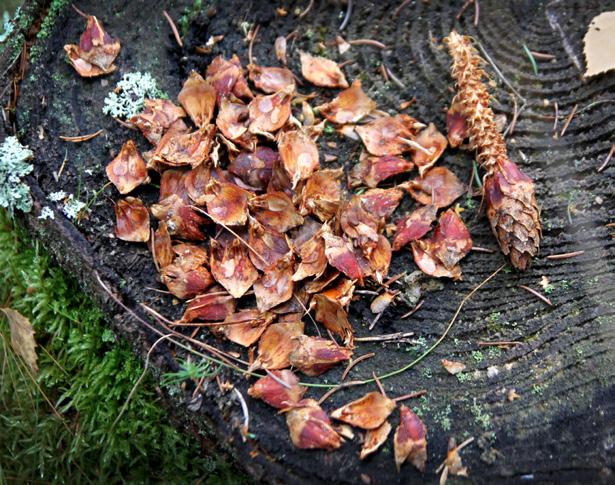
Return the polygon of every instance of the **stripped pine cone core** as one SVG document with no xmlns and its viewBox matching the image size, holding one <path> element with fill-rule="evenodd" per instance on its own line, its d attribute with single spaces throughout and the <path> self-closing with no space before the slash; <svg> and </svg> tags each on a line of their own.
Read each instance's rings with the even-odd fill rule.
<svg viewBox="0 0 615 485">
<path fill-rule="evenodd" d="M 533 181 L 513 162 L 508 158 L 505 141 L 496 126 L 494 113 L 489 105 L 490 97 L 486 86 L 482 79 L 485 73 L 482 67 L 483 61 L 473 46 L 470 38 L 452 31 L 445 40 L 453 60 L 452 73 L 457 85 L 457 92 L 453 104 L 461 107 L 467 126 L 471 149 L 476 150 L 478 163 L 485 169 L 484 186 L 484 195 L 487 208 L 487 215 L 494 233 L 504 254 L 510 257 L 511 264 L 522 271 L 529 267 L 532 259 L 538 252 L 541 235 L 540 213 L 536 201 Z"/>
</svg>

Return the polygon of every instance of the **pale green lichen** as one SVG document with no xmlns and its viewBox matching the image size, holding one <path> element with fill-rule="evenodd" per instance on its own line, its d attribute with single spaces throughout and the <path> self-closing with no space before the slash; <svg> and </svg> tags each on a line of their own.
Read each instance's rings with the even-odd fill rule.
<svg viewBox="0 0 615 485">
<path fill-rule="evenodd" d="M 118 118 L 127 119 L 139 113 L 143 109 L 145 99 L 152 98 L 168 98 L 168 96 L 159 88 L 155 79 L 148 73 L 133 72 L 125 74 L 117 84 L 116 88 L 108 94 L 104 101 L 103 113 Z"/>
<path fill-rule="evenodd" d="M 11 216 L 14 214 L 15 208 L 24 212 L 29 212 L 32 207 L 32 200 L 29 187 L 22 179 L 33 171 L 33 165 L 25 162 L 32 158 L 33 154 L 31 150 L 23 146 L 16 137 L 12 136 L 6 138 L 0 147 L 0 207 L 6 208 Z"/>
</svg>

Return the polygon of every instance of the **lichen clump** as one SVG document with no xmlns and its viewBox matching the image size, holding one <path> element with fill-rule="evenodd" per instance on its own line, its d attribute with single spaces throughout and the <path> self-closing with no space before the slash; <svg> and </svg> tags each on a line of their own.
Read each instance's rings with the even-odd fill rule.
<svg viewBox="0 0 615 485">
<path fill-rule="evenodd" d="M 21 180 L 33 171 L 33 165 L 25 162 L 32 158 L 33 154 L 31 150 L 23 146 L 16 137 L 12 136 L 6 138 L 4 142 L 0 145 L 0 207 L 6 208 L 12 217 L 16 208 L 17 209 L 28 213 L 32 207 L 32 201 L 28 185 Z"/>
<path fill-rule="evenodd" d="M 104 101 L 103 113 L 115 117 L 124 119 L 129 118 L 137 114 L 143 110 L 145 99 L 168 98 L 168 96 L 159 88 L 155 79 L 148 73 L 133 72 L 125 74 L 117 84 L 116 88 L 108 94 Z"/>
</svg>

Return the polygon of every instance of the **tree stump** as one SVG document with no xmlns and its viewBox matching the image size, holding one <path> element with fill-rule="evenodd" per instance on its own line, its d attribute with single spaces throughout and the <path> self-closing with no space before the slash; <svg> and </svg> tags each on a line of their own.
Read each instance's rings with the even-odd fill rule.
<svg viewBox="0 0 615 485">
<path fill-rule="evenodd" d="M 249 400 L 251 438 L 244 442 L 239 431 L 243 413 L 233 393 L 222 394 L 215 382 L 206 387 L 199 411 L 188 410 L 190 396 L 168 396 L 170 417 L 193 432 L 204 433 L 219 452 L 227 453 L 256 479 L 273 483 L 382 483 L 435 482 L 434 472 L 445 456 L 449 437 L 477 439 L 461 453 L 473 480 L 480 483 L 531 480 L 538 482 L 610 482 L 615 459 L 615 351 L 615 241 L 607 224 L 615 221 L 615 162 L 597 172 L 613 142 L 615 75 L 611 73 L 583 81 L 582 38 L 592 16 L 615 7 L 613 1 L 551 2 L 481 0 L 478 14 L 472 4 L 455 20 L 463 2 L 417 1 L 396 10 L 400 2 L 355 1 L 343 38 L 379 40 L 387 49 L 357 44 L 341 57 L 332 44 L 349 3 L 317 2 L 303 18 L 296 16 L 309 2 L 285 2 L 286 17 L 276 13 L 277 2 L 217 2 L 192 13 L 192 2 L 104 1 L 82 0 L 77 7 L 97 17 L 123 43 L 115 74 L 90 80 L 79 78 L 64 57 L 63 44 L 77 42 L 85 22 L 69 5 L 59 10 L 36 42 L 17 103 L 15 125 L 23 143 L 35 151 L 35 172 L 29 180 L 36 208 L 25 220 L 62 266 L 71 271 L 107 311 L 115 331 L 130 342 L 143 358 L 159 336 L 115 303 L 102 288 L 98 278 L 133 311 L 149 321 L 138 305 L 143 302 L 170 318 L 176 318 L 183 308 L 166 295 L 147 289 L 160 287 L 148 247 L 112 238 L 114 219 L 112 200 L 119 198 L 113 186 L 94 197 L 107 181 L 103 170 L 127 139 L 134 138 L 141 150 L 150 149 L 143 138 L 102 113 L 103 100 L 124 72 L 150 72 L 173 100 L 191 69 L 202 71 L 215 55 L 237 53 L 247 65 L 246 23 L 261 25 L 253 54 L 263 65 L 276 65 L 273 44 L 276 36 L 300 32 L 290 51 L 290 69 L 299 74 L 297 49 L 322 50 L 333 59 L 354 61 L 344 68 L 349 79 L 359 78 L 382 110 L 396 112 L 401 102 L 417 97 L 406 113 L 445 129 L 445 110 L 451 99 L 450 61 L 441 40 L 454 28 L 475 38 L 501 72 L 488 63 L 486 69 L 492 76 L 494 110 L 517 122 L 506 138 L 511 156 L 535 181 L 545 231 L 540 255 L 528 272 L 503 271 L 468 301 L 447 338 L 419 365 L 382 383 L 391 397 L 426 388 L 426 396 L 406 403 L 421 415 L 428 429 L 428 460 L 425 475 L 406 464 L 398 475 L 394 467 L 391 439 L 378 453 L 360 462 L 358 436 L 333 453 L 293 449 L 283 417 L 259 401 Z M 354 356 L 376 351 L 376 356 L 353 369 L 351 380 L 397 369 L 412 361 L 441 335 L 463 297 L 504 262 L 479 205 L 461 200 L 475 245 L 497 250 L 492 254 L 473 252 L 462 262 L 463 281 L 440 281 L 424 293 L 424 305 L 408 319 L 399 318 L 409 310 L 402 304 L 389 308 L 370 333 L 369 296 L 352 303 L 350 318 L 358 336 L 413 331 L 417 342 L 400 344 L 358 343 Z M 89 217 L 76 224 L 66 219 L 48 195 L 61 190 L 91 203 Z M 472 177 L 472 154 L 449 148 L 439 162 L 467 181 Z M 176 347 L 162 341 L 150 355 L 155 373 L 177 369 Z M 347 167 L 359 158 L 360 144 L 336 139 L 338 149 L 328 147 L 320 140 L 321 151 L 336 155 Z M 373 388 L 347 388 L 329 397 L 324 406 L 329 411 Z M 181 50 L 161 12 L 165 8 L 178 24 L 191 22 Z M 408 251 L 395 255 L 390 274 L 417 269 Z M 66 143 L 57 137 L 91 133 L 101 129 L 105 133 L 83 144 Z M 448 374 L 440 362 L 441 358 L 464 362 L 467 370 L 456 377 Z M 220 378 L 231 382 L 246 396 L 249 380 L 222 370 Z M 555 56 L 552 60 L 537 59 L 536 74 L 522 46 Z M 211 35 L 225 35 L 210 54 L 198 54 L 194 47 L 204 45 Z M 548 306 L 518 285 L 546 291 L 554 306 Z M 143 186 L 135 193 L 149 204 L 156 200 L 157 189 Z M 518 341 L 507 349 L 479 346 L 481 341 Z M 574 259 L 548 260 L 548 254 L 585 251 Z M 55 220 L 37 219 L 44 206 L 54 209 Z M 578 105 L 576 113 L 564 135 L 560 136 L 565 117 Z M 343 368 L 326 374 L 329 383 L 338 382 Z M 412 205 L 407 198 L 396 214 L 404 214 Z M 206 333 L 206 341 L 232 349 Z M 381 64 L 392 73 L 387 81 L 381 76 Z M 325 390 L 310 389 L 308 395 L 317 399 Z M 314 89 L 306 83 L 299 90 L 308 93 Z M 560 116 L 554 129 L 555 102 Z M 520 398 L 507 399 L 513 390 Z"/>
</svg>

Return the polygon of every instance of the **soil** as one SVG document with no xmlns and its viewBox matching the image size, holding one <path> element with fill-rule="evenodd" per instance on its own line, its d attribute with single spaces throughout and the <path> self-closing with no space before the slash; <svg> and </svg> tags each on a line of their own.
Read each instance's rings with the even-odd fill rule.
<svg viewBox="0 0 615 485">
<path fill-rule="evenodd" d="M 396 14 L 397 2 L 354 1 L 351 19 L 343 34 L 346 39 L 373 38 L 390 46 L 384 51 L 371 46 L 355 46 L 341 56 L 333 43 L 346 6 L 330 1 L 317 2 L 302 20 L 296 15 L 308 2 L 283 2 L 288 16 L 276 14 L 277 1 L 203 3 L 201 11 L 191 16 L 192 2 L 97 1 L 80 1 L 79 9 L 97 16 L 122 45 L 116 74 L 92 80 L 79 78 L 63 56 L 63 44 L 77 41 L 85 22 L 68 6 L 57 17 L 48 37 L 39 41 L 39 53 L 22 84 L 16 115 L 16 130 L 35 153 L 35 172 L 30 181 L 36 205 L 27 223 L 63 266 L 72 272 L 109 313 L 113 329 L 144 357 L 158 336 L 113 303 L 95 278 L 98 274 L 131 309 L 143 302 L 170 318 L 177 318 L 184 306 L 150 288 L 162 289 L 147 246 L 119 241 L 113 237 L 115 188 L 109 187 L 91 203 L 89 216 L 73 225 L 46 196 L 61 189 L 86 202 L 108 182 L 103 169 L 129 137 L 145 150 L 148 142 L 102 113 L 103 100 L 124 72 L 150 72 L 173 100 L 191 69 L 202 71 L 216 55 L 237 53 L 246 65 L 245 22 L 262 26 L 253 52 L 258 64 L 277 65 L 272 47 L 276 36 L 298 31 L 298 38 L 289 44 L 290 68 L 299 74 L 298 49 L 320 53 L 339 61 L 353 60 L 345 69 L 348 79 L 358 78 L 383 111 L 396 112 L 401 101 L 418 100 L 405 112 L 444 130 L 444 112 L 452 96 L 448 57 L 441 40 L 453 27 L 477 39 L 525 100 L 514 133 L 508 136 L 510 154 L 536 181 L 544 232 L 541 255 L 524 274 L 506 269 L 468 302 L 446 341 L 413 370 L 382 382 L 391 397 L 426 388 L 427 396 L 406 403 L 421 415 L 428 428 L 428 464 L 424 476 L 407 464 L 399 475 L 394 468 L 391 442 L 364 462 L 358 461 L 359 435 L 334 453 L 295 450 L 291 445 L 284 418 L 262 403 L 249 399 L 251 438 L 245 443 L 240 436 L 241 410 L 232 393 L 222 394 L 215 382 L 207 386 L 199 410 L 188 410 L 191 391 L 178 395 L 165 390 L 171 418 L 204 437 L 204 443 L 230 456 L 256 479 L 273 483 L 402 483 L 434 480 L 435 470 L 445 456 L 449 437 L 477 439 L 461 453 L 474 482 L 487 483 L 524 480 L 586 482 L 611 481 L 615 457 L 614 331 L 615 327 L 615 242 L 606 225 L 615 218 L 615 163 L 597 173 L 612 143 L 613 111 L 609 102 L 582 109 L 597 100 L 615 99 L 615 75 L 609 74 L 582 82 L 582 37 L 591 17 L 607 9 L 604 1 L 570 2 L 546 6 L 538 2 L 481 0 L 478 28 L 473 25 L 473 6 L 455 23 L 459 2 L 413 2 Z M 377 356 L 355 367 L 350 378 L 359 379 L 401 367 L 415 358 L 440 336 L 463 297 L 505 261 L 497 250 L 493 254 L 473 252 L 462 262 L 463 281 L 425 281 L 424 305 L 408 319 L 399 318 L 410 309 L 401 303 L 388 309 L 371 333 L 367 328 L 372 319 L 367 296 L 352 303 L 350 317 L 358 336 L 405 331 L 415 333 L 416 342 L 399 344 L 357 344 L 355 356 L 374 351 Z M 460 200 L 475 245 L 497 249 L 478 198 Z M 346 169 L 358 159 L 361 144 L 335 135 L 321 137 L 321 153 L 335 154 Z M 509 88 L 488 64 L 492 76 L 494 107 L 510 121 L 515 110 Z M 449 148 L 439 163 L 452 169 L 463 181 L 471 179 L 472 155 Z M 151 355 L 155 374 L 177 369 L 177 348 L 161 343 Z M 183 14 L 192 18 L 180 50 L 162 13 L 164 7 L 178 23 Z M 553 136 L 554 101 L 562 114 L 579 107 L 564 137 Z M 365 392 L 365 388 L 349 388 L 335 394 L 324 405 L 329 411 Z M 551 61 L 538 61 L 539 73 L 534 73 L 522 45 L 557 56 Z M 408 251 L 395 255 L 390 274 L 416 270 Z M 439 363 L 442 358 L 464 362 L 468 369 L 459 377 L 450 376 Z M 104 134 L 83 144 L 61 142 L 59 135 L 83 135 L 103 128 Z M 552 308 L 518 287 L 523 284 L 542 291 L 545 277 Z M 225 35 L 209 56 L 196 53 L 195 47 L 206 43 L 211 35 Z M 246 396 L 248 380 L 221 370 L 220 379 L 230 381 Z M 478 341 L 520 341 L 508 350 L 478 346 Z M 133 194 L 152 204 L 159 190 L 146 185 Z M 585 250 L 575 259 L 549 261 L 545 255 Z M 300 92 L 318 92 L 317 104 L 334 96 L 333 92 L 320 91 L 305 83 Z M 402 83 L 386 82 L 379 71 L 383 62 Z M 36 219 L 43 205 L 55 210 L 53 222 Z M 202 331 L 203 339 L 223 348 L 237 350 Z M 338 382 L 343 368 L 323 376 L 330 383 Z M 395 217 L 412 209 L 407 197 Z M 512 388 L 521 397 L 511 403 L 506 397 Z M 54 176 L 66 158 L 61 177 Z M 317 398 L 323 391 L 311 390 L 309 394 Z M 325 145 L 337 141 L 336 150 Z"/>
</svg>

